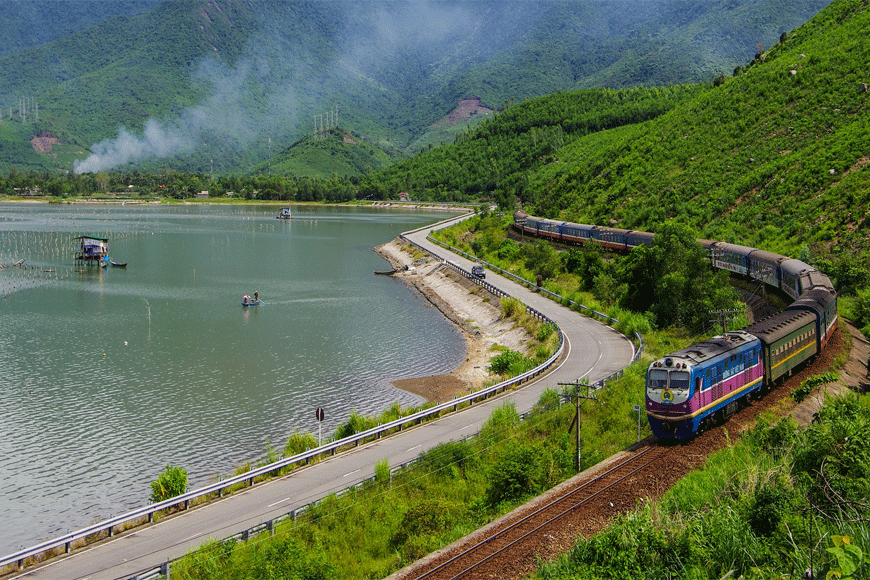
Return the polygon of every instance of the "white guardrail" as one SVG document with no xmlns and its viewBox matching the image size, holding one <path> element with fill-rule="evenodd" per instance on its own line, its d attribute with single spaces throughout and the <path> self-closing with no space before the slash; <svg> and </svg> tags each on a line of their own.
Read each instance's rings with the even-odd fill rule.
<svg viewBox="0 0 870 580">
<path fill-rule="evenodd" d="M 227 488 L 241 485 L 252 486 L 256 479 L 290 466 L 310 463 L 311 459 L 327 454 L 333 455 L 341 448 L 382 437 L 385 433 L 436 418 L 444 411 L 456 411 L 460 405 L 473 405 L 475 401 L 489 397 L 541 374 L 546 370 L 562 355 L 564 348 L 564 335 L 555 322 L 533 308 L 527 307 L 530 313 L 541 320 L 550 323 L 558 330 L 560 339 L 557 351 L 546 361 L 537 367 L 520 375 L 470 394 L 373 428 L 261 467 L 253 468 L 247 472 L 180 495 L 164 501 L 148 505 L 0 558 L 0 572 L 7 566 L 16 565 L 21 570 L 26 559 L 41 556 L 55 549 L 63 548 L 65 553 L 71 552 L 74 542 L 106 533 L 110 538 L 120 526 L 145 520 L 153 522 L 155 514 L 183 504 L 185 510 L 190 508 L 191 502 L 215 494 L 220 498 Z M 506 293 L 451 262 L 435 255 L 446 264 L 468 278 L 485 287 L 497 296 L 508 297 Z M 133 578 L 141 580 L 168 575 L 169 562 L 145 570 Z M 262 530 L 271 530 L 275 520 L 271 520 L 239 534 L 242 538 Z M 532 283 L 487 263 L 490 268 L 531 287 L 535 287 Z M 438 223 L 434 229 L 448 226 L 467 217 L 467 214 Z M 595 384 L 599 386 L 623 373 L 619 371 Z M 430 227 L 426 227 L 400 234 L 404 240 L 414 243 L 405 236 Z M 478 262 L 477 259 L 456 248 L 448 249 Z M 545 290 L 539 289 L 562 303 L 564 298 Z M 614 324 L 619 322 L 598 312 L 594 313 Z M 633 360 L 638 358 L 642 349 L 642 338 L 636 335 L 641 342 Z M 303 510 L 294 510 L 286 515 L 294 517 Z M 429 237 L 434 243 L 445 245 Z"/>
</svg>

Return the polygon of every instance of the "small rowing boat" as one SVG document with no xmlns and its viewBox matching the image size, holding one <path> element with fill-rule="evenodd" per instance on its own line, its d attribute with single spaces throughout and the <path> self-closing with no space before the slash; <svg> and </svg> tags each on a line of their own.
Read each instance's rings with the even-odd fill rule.
<svg viewBox="0 0 870 580">
<path fill-rule="evenodd" d="M 247 302 L 244 301 L 241 303 L 243 307 L 256 306 L 262 303 L 259 299 L 255 301 L 251 301 Z"/>
<path fill-rule="evenodd" d="M 127 264 L 126 262 L 120 262 L 110 261 L 111 266 L 116 267 L 122 268 L 126 268 Z"/>
</svg>

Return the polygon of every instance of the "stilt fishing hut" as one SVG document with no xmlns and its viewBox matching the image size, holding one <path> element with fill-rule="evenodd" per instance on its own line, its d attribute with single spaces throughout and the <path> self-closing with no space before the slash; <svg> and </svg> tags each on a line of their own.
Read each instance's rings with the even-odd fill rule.
<svg viewBox="0 0 870 580">
<path fill-rule="evenodd" d="M 78 244 L 76 251 L 75 259 L 76 265 L 98 265 L 107 258 L 109 249 L 108 244 L 108 238 L 97 237 L 93 236 L 80 236 L 75 239 Z"/>
</svg>

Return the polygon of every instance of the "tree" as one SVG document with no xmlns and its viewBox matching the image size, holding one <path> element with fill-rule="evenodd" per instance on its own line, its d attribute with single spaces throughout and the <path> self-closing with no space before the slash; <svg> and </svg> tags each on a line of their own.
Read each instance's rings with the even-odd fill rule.
<svg viewBox="0 0 870 580">
<path fill-rule="evenodd" d="M 693 332 L 701 332 L 705 327 L 711 310 L 729 309 L 737 306 L 736 294 L 728 283 L 727 274 L 724 270 L 713 271 L 703 248 L 696 240 L 696 235 L 687 226 L 668 221 L 656 235 L 653 246 L 637 246 L 622 265 L 619 276 L 626 288 L 620 299 L 620 306 L 638 312 L 652 312 L 657 326 L 662 328 L 674 325 L 684 325 Z"/>
<path fill-rule="evenodd" d="M 572 249 L 563 255 L 564 267 L 566 271 L 577 276 L 579 282 L 582 289 L 587 291 L 592 289 L 594 284 L 595 278 L 605 270 L 605 266 L 602 255 L 603 251 L 600 245 L 592 243 L 588 243 L 579 248 Z"/>
<path fill-rule="evenodd" d="M 540 275 L 545 279 L 552 278 L 558 269 L 560 262 L 560 258 L 558 252 L 549 244 L 542 240 L 540 240 L 534 244 L 528 244 L 524 246 L 522 251 L 525 259 L 525 264 L 528 269 L 536 274 Z"/>
</svg>

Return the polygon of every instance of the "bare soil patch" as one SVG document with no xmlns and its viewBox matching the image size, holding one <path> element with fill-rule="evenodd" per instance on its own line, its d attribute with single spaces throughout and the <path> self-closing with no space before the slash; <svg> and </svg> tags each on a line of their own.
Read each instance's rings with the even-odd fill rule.
<svg viewBox="0 0 870 580">
<path fill-rule="evenodd" d="M 440 120 L 433 124 L 433 126 L 451 126 L 465 122 L 479 115 L 488 115 L 493 113 L 493 110 L 481 104 L 481 99 L 478 95 L 471 98 L 461 99 L 456 108 Z"/>
</svg>

